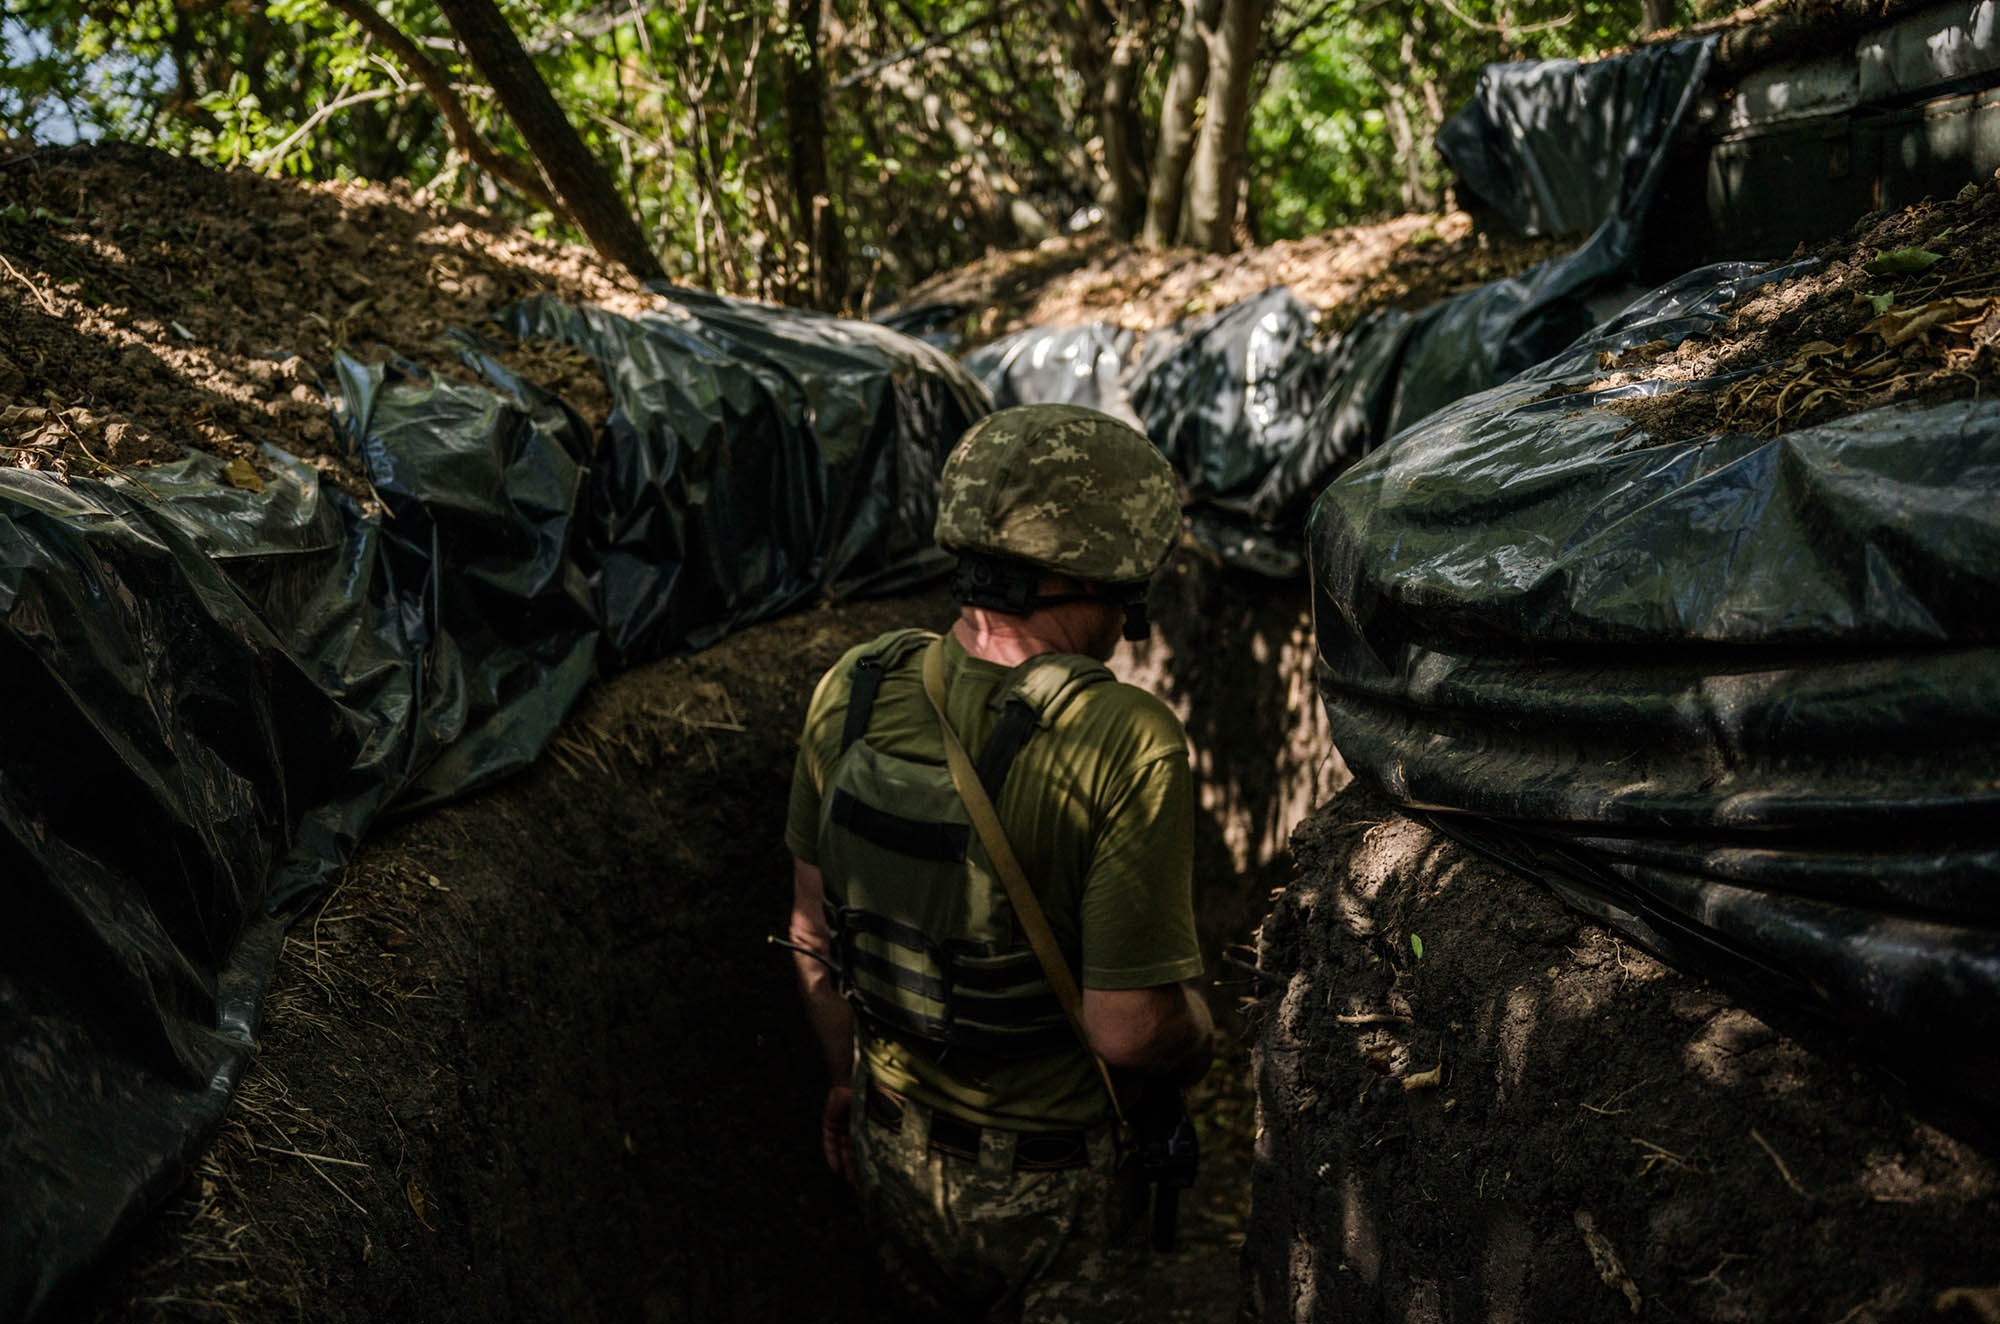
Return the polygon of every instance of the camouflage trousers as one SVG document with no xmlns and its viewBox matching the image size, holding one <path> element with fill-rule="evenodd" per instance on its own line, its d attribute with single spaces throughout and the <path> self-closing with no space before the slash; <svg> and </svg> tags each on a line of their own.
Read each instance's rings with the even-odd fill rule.
<svg viewBox="0 0 2000 1324">
<path fill-rule="evenodd" d="M 1089 1135 L 1089 1166 L 1043 1171 L 1015 1171 L 1012 1135 L 987 1130 L 977 1160 L 937 1151 L 929 1145 L 929 1111 L 911 1102 L 894 1129 L 867 1116 L 864 1082 L 858 1080 L 852 1130 L 855 1180 L 864 1226 L 889 1279 L 909 1300 L 909 1319 L 967 1324 L 1133 1324 L 1144 1319 L 1146 1187 L 1136 1174 L 1119 1174 L 1115 1139 L 1108 1125 Z"/>
</svg>

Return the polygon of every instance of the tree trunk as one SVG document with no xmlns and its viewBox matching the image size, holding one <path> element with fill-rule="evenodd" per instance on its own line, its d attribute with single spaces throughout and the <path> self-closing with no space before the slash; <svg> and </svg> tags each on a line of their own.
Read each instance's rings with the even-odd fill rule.
<svg viewBox="0 0 2000 1324">
<path fill-rule="evenodd" d="M 664 271 L 603 166 L 591 155 L 555 100 L 516 36 L 491 0 L 438 0 L 437 8 L 444 14 L 476 67 L 486 76 L 507 114 L 538 161 L 553 190 L 601 256 L 620 263 L 641 279 L 663 277 Z"/>
<path fill-rule="evenodd" d="M 808 297 L 812 306 L 827 312 L 840 312 L 847 299 L 847 260 L 839 216 L 829 191 L 825 151 L 825 85 L 820 53 L 821 0 L 789 0 L 789 30 L 783 43 L 786 83 L 785 100 L 790 180 L 797 210 L 798 244 L 804 249 Z"/>
<path fill-rule="evenodd" d="M 1248 95 L 1264 10 L 1264 0 L 1224 0 L 1220 24 L 1209 43 L 1209 96 L 1193 162 L 1189 172 L 1187 241 L 1210 252 L 1227 252 L 1234 248 L 1234 232 L 1248 132 Z"/>
<path fill-rule="evenodd" d="M 1417 129 L 1399 92 L 1393 90 L 1384 98 L 1383 107 L 1385 121 L 1402 178 L 1398 197 L 1405 213 L 1431 210 L 1422 174 L 1419 139 Z"/>
<path fill-rule="evenodd" d="M 399 29 L 380 16 L 366 0 L 326 0 L 330 6 L 357 23 L 374 40 L 384 47 L 421 83 L 443 118 L 454 147 L 472 163 L 504 182 L 533 204 L 561 213 L 563 207 L 531 165 L 498 151 L 480 135 L 453 89 L 449 75 Z"/>
<path fill-rule="evenodd" d="M 1117 236 L 1127 239 L 1138 232 L 1147 209 L 1147 187 L 1137 103 L 1143 71 L 1144 45 L 1137 26 L 1137 5 L 1129 3 L 1121 7 L 1116 38 L 1098 106 L 1098 121 L 1104 145 L 1105 182 L 1099 198 Z"/>
<path fill-rule="evenodd" d="M 1209 71 L 1207 33 L 1213 29 L 1220 14 L 1222 0 L 1183 0 L 1183 16 L 1176 43 L 1174 64 L 1163 96 L 1159 133 L 1150 180 L 1142 243 L 1156 249 L 1173 243 L 1179 231 L 1187 173 L 1195 148 L 1195 108 L 1207 83 Z"/>
<path fill-rule="evenodd" d="M 1643 16 L 1639 35 L 1643 37 L 1666 29 L 1672 25 L 1675 0 L 1643 0 Z"/>
</svg>

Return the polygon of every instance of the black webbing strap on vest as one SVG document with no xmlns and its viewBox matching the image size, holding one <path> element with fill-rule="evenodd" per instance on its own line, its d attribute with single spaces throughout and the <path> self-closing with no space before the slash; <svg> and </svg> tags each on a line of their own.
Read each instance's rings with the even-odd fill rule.
<svg viewBox="0 0 2000 1324">
<path fill-rule="evenodd" d="M 841 740 L 841 749 L 843 753 L 865 733 L 884 672 L 883 659 L 879 653 L 859 659 L 852 671 L 850 694 Z"/>
<path fill-rule="evenodd" d="M 978 777 L 990 798 L 997 798 L 1012 764 L 1039 719 L 1035 708 L 1018 694 L 1010 696 L 993 731 L 982 748 L 975 766 Z M 852 670 L 850 692 L 841 735 L 842 752 L 865 734 L 888 662 L 906 655 L 904 648 L 892 647 L 859 659 Z M 953 836 L 958 852 L 950 855 L 947 843 L 936 843 L 908 852 L 923 858 L 963 858 L 966 832 L 962 827 Z M 836 822 L 845 807 L 835 805 Z"/>
<path fill-rule="evenodd" d="M 1038 720 L 1035 710 L 1025 699 L 1015 696 L 1009 699 L 995 728 L 983 747 L 975 766 L 978 777 L 990 798 L 997 798 L 1013 761 Z"/>
<path fill-rule="evenodd" d="M 970 839 L 970 827 L 965 824 L 916 820 L 874 807 L 843 789 L 836 789 L 830 807 L 831 821 L 865 839 L 892 851 L 916 859 L 952 862 L 965 860 Z"/>
</svg>

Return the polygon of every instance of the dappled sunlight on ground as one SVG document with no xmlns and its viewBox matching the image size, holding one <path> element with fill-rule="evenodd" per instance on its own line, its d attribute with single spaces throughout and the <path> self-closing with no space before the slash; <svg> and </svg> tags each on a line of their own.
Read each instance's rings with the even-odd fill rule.
<svg viewBox="0 0 2000 1324">
<path fill-rule="evenodd" d="M 1275 982 L 1259 1011 L 1259 1127 L 1249 1266 L 1264 1318 L 1323 1324 L 1354 1319 L 1637 1320 L 1916 1319 L 1946 1294 L 1990 1280 L 2000 1201 L 1989 1136 L 1971 1119 L 1872 1071 L 1825 1028 L 1778 1023 L 1567 910 L 1540 884 L 1499 869 L 1356 786 L 1311 815 L 1293 841 L 1300 876 L 1264 925 L 1258 959 Z"/>
</svg>

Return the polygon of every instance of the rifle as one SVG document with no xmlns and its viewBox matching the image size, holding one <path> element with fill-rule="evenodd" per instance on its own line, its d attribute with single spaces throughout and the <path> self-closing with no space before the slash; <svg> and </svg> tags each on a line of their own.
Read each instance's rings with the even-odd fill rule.
<svg viewBox="0 0 2000 1324">
<path fill-rule="evenodd" d="M 1155 1083 L 1141 1092 L 1130 1113 L 1135 1142 L 1133 1158 L 1152 1191 L 1152 1246 L 1165 1254 L 1175 1250 L 1179 1192 L 1193 1185 L 1199 1161 L 1199 1142 L 1182 1091 L 1169 1085 Z"/>
</svg>

